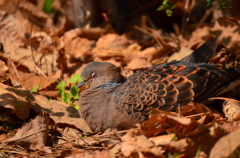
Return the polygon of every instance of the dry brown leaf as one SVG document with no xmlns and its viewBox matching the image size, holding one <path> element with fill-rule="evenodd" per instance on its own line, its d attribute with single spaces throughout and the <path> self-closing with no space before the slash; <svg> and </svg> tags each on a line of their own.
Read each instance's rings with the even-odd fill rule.
<svg viewBox="0 0 240 158">
<path fill-rule="evenodd" d="M 9 0 L 1 0 L 0 3 L 0 10 L 3 10 L 9 13 L 10 14 L 12 14 L 16 12 L 17 6 L 14 4 L 16 4 L 18 0 L 13 0 L 15 1 Z"/>
<path fill-rule="evenodd" d="M 22 15 L 24 17 L 30 21 L 33 24 L 41 28 L 49 29 L 54 29 L 54 27 L 52 19 L 39 8 L 37 8 L 33 3 L 23 0 L 25 1 L 20 1 L 18 4 L 18 10 Z"/>
<path fill-rule="evenodd" d="M 22 128 L 18 129 L 18 130 L 15 136 L 10 138 L 6 141 L 4 142 L 11 143 L 16 143 L 23 147 L 25 147 L 33 149 L 42 149 L 44 148 L 46 144 L 50 121 L 49 115 L 45 113 L 40 113 L 42 114 L 37 115 L 34 119 L 29 121 L 29 122 L 22 126 Z"/>
<path fill-rule="evenodd" d="M 88 137 L 83 137 L 82 131 L 81 133 L 78 129 L 72 127 L 72 125 L 61 123 L 63 124 L 58 124 L 61 128 L 60 133 L 63 135 L 61 136 L 65 139 L 60 139 L 58 142 L 58 144 L 63 144 L 63 146 L 67 148 L 68 147 L 73 147 L 73 143 L 72 143 L 73 141 L 75 145 L 80 145 L 78 146 L 86 147 L 95 145 L 99 145 L 100 144 L 99 139 L 92 136 Z"/>
<path fill-rule="evenodd" d="M 36 112 L 40 112 L 45 111 L 49 113 L 50 113 L 50 117 L 54 120 L 56 124 L 68 124 L 73 125 L 82 130 L 85 132 L 91 132 L 91 131 L 89 127 L 82 118 L 80 118 L 78 111 L 72 106 L 69 105 L 63 102 L 55 100 L 49 101 L 46 97 L 39 95 L 35 94 L 34 97 L 36 101 L 36 105 L 32 107 Z"/>
<path fill-rule="evenodd" d="M 156 145 L 152 142 L 148 140 L 146 136 L 140 134 L 139 130 L 131 129 L 127 132 L 127 134 L 122 137 L 122 142 L 123 140 L 121 152 L 127 157 L 135 157 L 138 155 L 139 158 L 150 157 L 148 158 L 155 157 L 164 157 L 161 152 Z"/>
<path fill-rule="evenodd" d="M 169 57 L 167 62 L 169 62 L 173 60 L 178 60 L 178 61 L 185 57 L 186 56 L 192 53 L 194 51 L 186 47 L 181 47 L 180 51 L 178 52 L 173 53 L 170 57 Z"/>
<path fill-rule="evenodd" d="M 236 30 L 239 30 L 240 26 L 239 27 L 240 20 L 236 19 L 238 18 L 224 17 L 219 17 L 215 22 L 212 28 L 211 29 L 211 33 L 219 37 L 219 40 L 225 45 L 229 48 L 230 48 L 233 43 L 239 41 L 240 37 L 240 32 Z"/>
<path fill-rule="evenodd" d="M 19 72 L 19 74 L 21 82 L 21 86 L 28 90 L 32 90 L 38 83 L 39 87 L 38 89 L 39 91 L 45 89 L 45 91 L 48 87 L 53 86 L 55 87 L 59 81 L 57 80 L 59 79 L 58 74 L 47 77 L 34 75 L 35 74 L 27 73 Z"/>
<path fill-rule="evenodd" d="M 8 13 L 4 11 L 0 11 L 0 28 L 1 28 L 0 32 L 1 36 L 0 35 L 0 40 L 4 45 L 5 52 L 13 51 L 14 50 L 19 46 L 25 45 L 24 44 L 25 39 L 25 35 L 23 35 L 27 32 L 27 28 L 30 28 L 26 22 L 21 21 L 14 16 L 16 15 L 8 14 Z"/>
<path fill-rule="evenodd" d="M 87 56 L 86 57 L 90 57 L 94 55 L 91 53 L 86 53 L 90 51 L 92 47 L 92 42 L 89 40 L 88 39 L 79 37 L 78 34 L 79 33 L 78 29 L 74 29 L 67 32 L 60 38 L 60 42 L 58 50 L 59 49 L 65 48 L 64 49 L 66 52 L 67 59 L 71 58 L 69 56 L 69 55 L 74 57 L 75 58 L 81 58 L 85 57 L 85 53 Z"/>
<path fill-rule="evenodd" d="M 146 58 L 140 57 L 142 58 L 135 58 L 130 61 L 124 69 L 133 70 L 146 69 L 152 66 L 153 65 L 149 62 L 148 62 Z"/>
<path fill-rule="evenodd" d="M 145 136 L 146 135 L 148 137 L 153 136 L 155 135 L 166 131 L 171 132 L 178 131 L 177 135 L 183 137 L 187 135 L 190 136 L 199 135 L 197 134 L 202 133 L 207 130 L 209 130 L 207 128 L 201 125 L 195 121 L 188 118 L 181 118 L 169 115 L 170 114 L 163 114 L 159 113 L 161 114 L 155 114 L 147 121 L 142 124 L 141 129 Z"/>
<path fill-rule="evenodd" d="M 5 108 L 9 108 L 13 110 L 18 118 L 23 120 L 29 115 L 29 111 L 32 107 L 33 106 L 31 102 L 26 100 L 25 98 L 15 93 L 12 90 L 5 87 L 4 88 L 0 87 L 0 106 L 4 106 Z"/>
<path fill-rule="evenodd" d="M 205 113 L 207 114 L 203 115 L 203 117 L 202 117 L 197 121 L 198 123 L 207 125 L 213 123 L 215 120 L 216 122 L 215 117 L 212 113 Z"/>
<path fill-rule="evenodd" d="M 90 146 L 95 145 L 100 143 L 99 140 L 93 137 L 85 137 L 87 138 L 82 138 L 77 140 L 76 144 L 77 144 L 84 147 L 85 146 Z"/>
<path fill-rule="evenodd" d="M 56 157 L 57 158 L 113 158 L 113 157 L 108 151 L 104 151 L 93 154 L 90 154 L 85 151 L 77 149 L 74 149 L 70 150 L 66 150 L 61 153 L 61 155 Z"/>
<path fill-rule="evenodd" d="M 8 70 L 8 68 L 5 63 L 1 60 L 0 61 L 0 76 L 3 76 Z"/>
<path fill-rule="evenodd" d="M 231 132 L 235 131 L 240 128 L 240 122 L 239 121 L 237 122 L 223 122 L 222 127 L 228 131 Z"/>
<path fill-rule="evenodd" d="M 210 30 L 209 26 L 204 26 L 200 28 L 198 28 L 192 32 L 192 34 L 191 38 L 186 40 L 187 39 L 183 39 L 181 45 L 182 46 L 184 46 L 188 48 L 191 48 L 198 43 L 203 40 L 204 37 L 208 37 L 210 34 Z"/>
<path fill-rule="evenodd" d="M 199 103 L 195 103 L 195 104 L 192 102 L 188 103 L 186 106 L 182 106 L 180 109 L 180 112 L 182 116 L 188 116 L 202 114 L 211 113 L 211 110 L 203 104 Z M 177 112 L 178 114 L 178 111 Z"/>
<path fill-rule="evenodd" d="M 13 85 L 14 86 L 20 86 L 21 82 L 20 79 L 19 74 L 13 62 L 9 57 L 8 60 L 8 67 L 10 75 L 9 75 L 11 82 Z"/>
<path fill-rule="evenodd" d="M 86 38 L 90 40 L 95 40 L 99 39 L 102 35 L 107 33 L 107 30 L 99 27 L 97 28 L 90 28 L 86 29 L 82 28 L 81 29 L 77 28 L 70 31 L 74 31 L 79 37 Z"/>
<path fill-rule="evenodd" d="M 96 44 L 96 48 L 95 48 L 92 50 L 94 54 L 98 57 L 102 59 L 117 58 L 122 58 L 124 57 L 129 58 L 138 54 L 140 54 L 140 47 L 137 43 L 130 40 L 124 35 L 111 34 L 107 34 L 99 39 Z"/>
<path fill-rule="evenodd" d="M 1 59 L 0 62 L 0 82 L 3 83 L 8 81 L 9 79 L 9 73 L 6 71 L 8 71 L 8 67 L 6 66 L 5 61 L 4 63 Z"/>
<path fill-rule="evenodd" d="M 45 96 L 49 98 L 55 98 L 59 97 L 58 90 L 54 90 L 50 91 L 52 90 L 48 90 L 44 91 L 46 90 L 42 90 L 38 92 L 39 94 Z"/>
<path fill-rule="evenodd" d="M 224 101 L 223 106 L 223 113 L 224 113 L 226 118 L 230 121 L 234 120 L 236 121 L 240 120 L 240 102 L 236 100 L 232 99 L 227 99 L 229 100 Z"/>
<path fill-rule="evenodd" d="M 0 137 L 0 142 L 1 142 L 8 138 L 8 135 L 6 134 L 1 134 Z"/>
<path fill-rule="evenodd" d="M 156 146 L 160 146 L 158 145 L 163 146 L 164 146 L 168 144 L 172 141 L 175 136 L 175 134 L 169 134 L 167 135 L 162 135 L 154 137 L 150 137 L 149 140 L 155 143 Z"/>
<path fill-rule="evenodd" d="M 237 128 L 239 129 L 219 139 L 216 143 L 211 150 L 209 157 L 210 158 L 223 158 L 232 157 L 236 158 L 240 156 L 239 153 L 240 141 L 240 128 Z"/>
<path fill-rule="evenodd" d="M 217 124 L 213 125 L 215 126 L 210 126 L 212 127 L 208 130 L 203 130 L 200 132 L 198 132 L 193 135 L 190 134 L 188 137 L 189 130 L 187 133 L 186 131 L 186 136 L 181 139 L 174 141 L 170 142 L 165 148 L 167 148 L 165 149 L 174 153 L 186 154 L 187 155 L 195 156 L 197 152 L 199 152 L 205 157 L 207 157 L 209 154 L 212 148 L 219 138 L 229 133 L 227 131 Z M 179 133 L 176 129 L 176 133 L 177 138 L 182 138 L 178 136 L 180 134 Z M 184 130 L 185 130 L 185 128 L 181 129 Z M 182 135 L 181 132 L 180 135 Z"/>
</svg>

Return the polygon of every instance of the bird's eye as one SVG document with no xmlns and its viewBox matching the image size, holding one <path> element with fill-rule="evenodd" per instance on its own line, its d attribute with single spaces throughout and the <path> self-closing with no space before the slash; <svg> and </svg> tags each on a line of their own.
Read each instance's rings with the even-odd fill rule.
<svg viewBox="0 0 240 158">
<path fill-rule="evenodd" d="M 93 72 L 91 75 L 92 78 L 96 78 L 97 77 L 97 73 Z"/>
</svg>

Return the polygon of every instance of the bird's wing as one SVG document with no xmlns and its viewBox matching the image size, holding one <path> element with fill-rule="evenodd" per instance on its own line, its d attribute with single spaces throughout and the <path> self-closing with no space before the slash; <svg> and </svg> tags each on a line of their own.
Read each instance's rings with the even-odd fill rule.
<svg viewBox="0 0 240 158">
<path fill-rule="evenodd" d="M 165 110 L 169 110 L 175 105 L 184 105 L 193 100 L 195 93 L 201 92 L 205 90 L 206 83 L 210 73 L 206 68 L 202 68 L 197 66 L 192 66 L 188 67 L 184 65 L 164 65 L 166 66 L 148 69 L 140 72 L 136 73 L 128 78 L 124 83 L 117 88 L 114 93 L 114 97 L 113 101 L 115 106 L 120 110 L 127 112 L 132 115 L 136 115 L 135 118 L 140 117 L 140 115 L 148 115 L 152 113 L 153 109 Z"/>
<path fill-rule="evenodd" d="M 232 67 L 234 68 L 222 69 L 209 69 L 210 74 L 208 78 L 207 84 L 206 84 L 204 93 L 202 93 L 196 94 L 195 99 L 193 99 L 197 102 L 203 102 L 207 101 L 207 99 L 218 95 L 222 93 L 224 91 L 228 89 L 229 91 L 228 87 L 235 82 L 240 82 L 240 67 Z M 234 88 L 233 86 L 231 89 Z"/>
</svg>

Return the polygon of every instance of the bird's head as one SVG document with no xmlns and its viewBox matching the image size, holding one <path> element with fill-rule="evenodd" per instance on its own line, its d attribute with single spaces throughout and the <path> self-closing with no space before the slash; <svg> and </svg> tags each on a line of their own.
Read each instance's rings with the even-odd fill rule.
<svg viewBox="0 0 240 158">
<path fill-rule="evenodd" d="M 82 82 L 78 84 L 78 87 L 86 86 L 84 87 L 88 88 L 96 88 L 110 82 L 117 83 L 119 83 L 123 81 L 124 80 L 123 77 L 120 72 L 120 69 L 118 68 L 114 65 L 110 63 L 106 62 L 91 62 L 84 68 L 82 72 L 82 76 L 81 76 L 83 80 Z"/>
</svg>

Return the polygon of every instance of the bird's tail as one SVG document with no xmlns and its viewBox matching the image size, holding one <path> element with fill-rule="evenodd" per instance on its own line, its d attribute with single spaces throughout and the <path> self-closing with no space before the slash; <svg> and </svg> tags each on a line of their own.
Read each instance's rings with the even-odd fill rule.
<svg viewBox="0 0 240 158">
<path fill-rule="evenodd" d="M 213 38 L 202 45 L 196 50 L 194 52 L 187 56 L 182 59 L 181 62 L 199 63 L 206 63 L 210 61 L 210 60 L 213 56 L 217 46 L 218 37 L 215 37 Z"/>
</svg>

